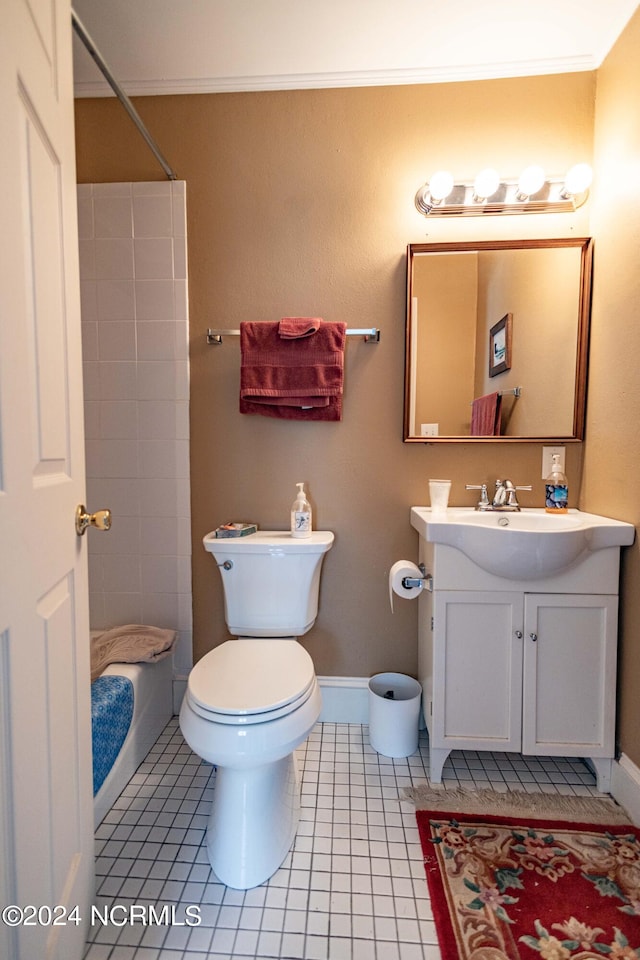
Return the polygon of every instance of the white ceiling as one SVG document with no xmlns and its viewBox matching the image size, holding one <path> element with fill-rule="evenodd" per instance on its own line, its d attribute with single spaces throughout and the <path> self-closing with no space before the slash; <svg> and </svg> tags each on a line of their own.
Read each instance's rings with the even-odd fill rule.
<svg viewBox="0 0 640 960">
<path fill-rule="evenodd" d="M 598 67 L 638 6 L 638 0 L 73 0 L 74 9 L 119 83 L 129 95 L 141 95 L 440 82 L 592 70 Z M 112 93 L 92 60 L 74 35 L 74 60 L 76 96 L 98 96 Z"/>
</svg>

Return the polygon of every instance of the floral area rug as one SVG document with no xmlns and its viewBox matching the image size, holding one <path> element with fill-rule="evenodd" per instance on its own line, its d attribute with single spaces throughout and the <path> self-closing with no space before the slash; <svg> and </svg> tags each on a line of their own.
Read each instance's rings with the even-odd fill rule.
<svg viewBox="0 0 640 960">
<path fill-rule="evenodd" d="M 522 813 L 515 816 L 445 812 L 438 809 L 416 811 L 434 917 L 443 960 L 588 960 L 605 957 L 611 960 L 638 960 L 640 956 L 640 830 L 629 824 L 598 824 L 534 818 Z"/>
</svg>

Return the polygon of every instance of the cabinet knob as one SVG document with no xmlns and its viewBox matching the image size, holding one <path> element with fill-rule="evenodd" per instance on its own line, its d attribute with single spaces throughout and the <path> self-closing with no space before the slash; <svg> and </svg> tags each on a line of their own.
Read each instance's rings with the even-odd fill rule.
<svg viewBox="0 0 640 960">
<path fill-rule="evenodd" d="M 538 638 L 536 633 L 530 633 L 530 639 L 534 642 L 536 642 Z"/>
<path fill-rule="evenodd" d="M 520 630 L 516 630 L 515 633 L 516 638 L 518 639 L 522 639 L 523 637 L 523 632 Z"/>
</svg>

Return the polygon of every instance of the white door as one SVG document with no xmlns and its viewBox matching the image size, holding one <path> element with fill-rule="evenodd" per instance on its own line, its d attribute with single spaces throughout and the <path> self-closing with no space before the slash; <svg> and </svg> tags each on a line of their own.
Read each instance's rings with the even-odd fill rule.
<svg viewBox="0 0 640 960">
<path fill-rule="evenodd" d="M 74 960 L 82 955 L 93 885 L 93 853 L 86 544 L 74 531 L 75 507 L 84 500 L 84 465 L 71 50 L 70 3 L 66 0 L 3 0 L 0 34 L 0 181 L 3 195 L 0 240 L 0 839 L 0 904 L 42 907 L 36 924 L 12 927 L 0 921 L 0 956 L 13 960 Z M 59 908 L 51 918 L 46 908 Z M 78 912 L 65 916 L 77 903 Z"/>
</svg>

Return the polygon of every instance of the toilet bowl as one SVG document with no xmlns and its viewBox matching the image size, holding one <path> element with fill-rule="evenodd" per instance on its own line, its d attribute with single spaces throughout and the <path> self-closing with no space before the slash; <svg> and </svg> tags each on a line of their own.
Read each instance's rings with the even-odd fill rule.
<svg viewBox="0 0 640 960">
<path fill-rule="evenodd" d="M 293 751 L 305 740 L 320 716 L 321 696 L 310 655 L 295 639 L 312 628 L 317 613 L 320 566 L 333 541 L 333 533 L 317 532 L 304 541 L 281 532 L 261 532 L 245 538 L 222 542 L 209 535 L 204 539 L 205 548 L 214 555 L 222 575 L 225 592 L 225 615 L 230 631 L 241 635 L 226 641 L 205 655 L 192 669 L 180 713 L 180 727 L 187 743 L 200 757 L 218 767 L 207 831 L 207 852 L 215 875 L 225 884 L 242 890 L 267 881 L 283 862 L 295 837 L 299 815 L 299 780 Z"/>
</svg>

